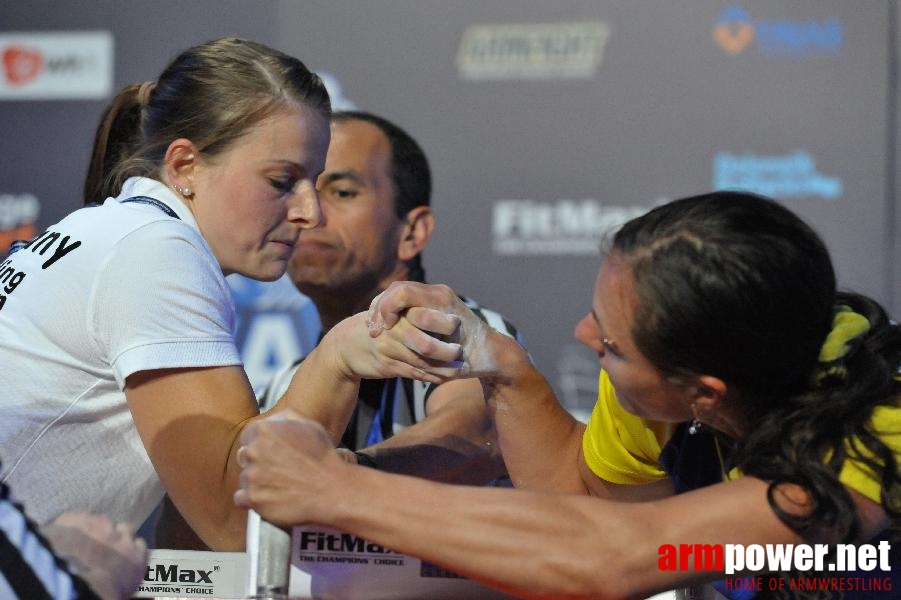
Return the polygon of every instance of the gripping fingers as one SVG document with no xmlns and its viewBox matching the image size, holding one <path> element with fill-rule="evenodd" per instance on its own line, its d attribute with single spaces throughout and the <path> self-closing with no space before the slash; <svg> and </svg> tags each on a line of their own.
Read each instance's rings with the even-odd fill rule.
<svg viewBox="0 0 901 600">
<path fill-rule="evenodd" d="M 380 311 L 380 302 L 385 293 L 384 291 L 375 297 L 371 302 L 367 314 L 367 327 L 371 337 L 376 337 L 384 330 L 390 328 L 385 322 Z"/>
<path fill-rule="evenodd" d="M 438 361 L 426 359 L 409 349 L 403 348 L 398 357 L 387 360 L 385 364 L 391 373 L 397 376 L 419 380 L 437 384 L 460 377 L 463 371 L 463 362 L 458 360 Z"/>
<path fill-rule="evenodd" d="M 460 344 L 440 340 L 420 330 L 410 327 L 410 331 L 405 334 L 402 341 L 404 346 L 408 348 L 424 359 L 433 363 L 450 362 L 458 360 L 461 357 L 462 351 Z"/>
<path fill-rule="evenodd" d="M 461 322 L 460 316 L 435 309 L 419 307 L 409 308 L 403 317 L 416 327 L 421 330 L 437 336 L 441 336 L 445 338 L 456 337 L 459 333 Z"/>
<path fill-rule="evenodd" d="M 452 289 L 444 285 L 430 285 L 414 282 L 405 281 L 403 282 L 394 282 L 371 302 L 367 317 L 367 322 L 370 335 L 375 338 L 383 331 L 392 328 L 398 321 L 407 309 L 418 307 L 431 307 L 446 313 L 450 312 L 449 308 L 458 301 Z"/>
</svg>

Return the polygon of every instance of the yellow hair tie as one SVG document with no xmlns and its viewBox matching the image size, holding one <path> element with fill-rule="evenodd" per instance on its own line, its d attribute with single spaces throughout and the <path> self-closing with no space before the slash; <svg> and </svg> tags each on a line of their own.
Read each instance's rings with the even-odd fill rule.
<svg viewBox="0 0 901 600">
<path fill-rule="evenodd" d="M 818 359 L 818 365 L 814 373 L 814 382 L 818 384 L 827 378 L 846 378 L 847 370 L 844 364 L 844 359 L 860 342 L 863 337 L 870 329 L 870 323 L 867 318 L 860 314 L 855 312 L 848 305 L 838 305 L 836 309 L 831 330 L 822 345 Z"/>
</svg>

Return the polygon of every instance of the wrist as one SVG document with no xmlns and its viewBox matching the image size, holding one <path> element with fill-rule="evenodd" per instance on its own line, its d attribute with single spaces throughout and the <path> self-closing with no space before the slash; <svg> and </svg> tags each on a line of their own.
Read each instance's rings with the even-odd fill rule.
<svg viewBox="0 0 901 600">
<path fill-rule="evenodd" d="M 354 371 L 346 359 L 343 349 L 352 347 L 353 340 L 346 337 L 353 334 L 348 328 L 353 326 L 349 319 L 337 324 L 324 336 L 314 351 L 319 351 L 319 361 L 323 370 L 318 372 L 329 372 L 334 380 L 357 384 L 362 380 Z"/>
<path fill-rule="evenodd" d="M 513 338 L 493 329 L 485 342 L 487 352 L 492 358 L 492 367 L 489 372 L 479 375 L 483 381 L 502 384 L 507 383 L 516 378 L 523 369 L 531 365 L 531 360 L 528 354 L 518 341 Z"/>
</svg>

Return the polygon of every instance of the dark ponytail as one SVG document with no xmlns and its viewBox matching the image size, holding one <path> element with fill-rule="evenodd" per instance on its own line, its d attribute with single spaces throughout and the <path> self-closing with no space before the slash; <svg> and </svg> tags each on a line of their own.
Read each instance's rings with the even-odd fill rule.
<svg viewBox="0 0 901 600">
<path fill-rule="evenodd" d="M 890 321 L 884 310 L 873 300 L 859 294 L 839 293 L 836 302 L 849 307 L 869 321 L 870 329 L 844 359 L 845 376 L 829 378 L 786 400 L 784 405 L 762 417 L 735 459 L 737 464 L 745 473 L 770 481 L 769 496 L 771 506 L 783 521 L 799 532 L 826 526 L 843 533 L 845 541 L 852 541 L 859 536 L 859 522 L 854 502 L 839 477 L 845 462 L 852 459 L 879 480 L 883 507 L 897 529 L 901 515 L 901 476 L 896 456 L 883 440 L 886 434 L 901 436 L 901 422 L 893 421 L 889 431 L 879 431 L 873 421 L 873 412 L 881 407 L 897 407 L 901 396 L 901 327 Z M 778 486 L 785 483 L 801 485 L 810 495 L 812 509 L 808 514 L 800 516 L 782 508 L 775 497 Z"/>
</svg>

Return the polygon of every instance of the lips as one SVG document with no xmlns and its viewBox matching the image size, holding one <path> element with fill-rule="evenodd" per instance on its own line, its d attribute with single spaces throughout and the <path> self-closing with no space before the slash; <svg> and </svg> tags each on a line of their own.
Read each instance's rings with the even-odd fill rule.
<svg viewBox="0 0 901 600">
<path fill-rule="evenodd" d="M 295 243 L 291 240 L 273 240 L 271 243 L 275 245 L 280 259 L 290 259 L 294 252 L 296 247 Z"/>
<path fill-rule="evenodd" d="M 336 244 L 330 242 L 320 237 L 309 237 L 302 234 L 297 244 L 298 249 L 322 250 L 336 248 Z"/>
</svg>

